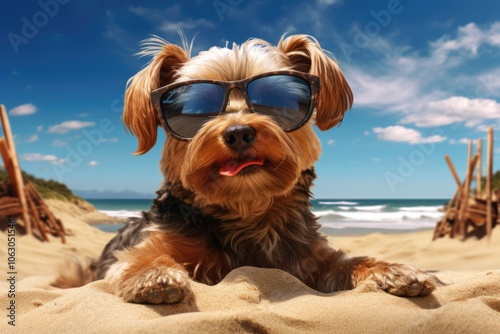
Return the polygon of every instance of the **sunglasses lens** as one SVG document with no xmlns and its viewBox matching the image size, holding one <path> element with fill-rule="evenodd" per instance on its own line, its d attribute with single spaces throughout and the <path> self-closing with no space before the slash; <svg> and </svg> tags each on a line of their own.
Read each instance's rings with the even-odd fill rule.
<svg viewBox="0 0 500 334">
<path fill-rule="evenodd" d="M 311 88 L 308 82 L 301 78 L 289 75 L 273 75 L 262 77 L 254 80 L 248 84 L 247 89 L 248 95 L 255 112 L 272 117 L 276 123 L 286 131 L 292 130 L 303 123 L 309 117 L 311 104 Z"/>
<path fill-rule="evenodd" d="M 175 88 L 166 92 L 161 98 L 161 107 L 163 117 L 169 128 L 177 135 L 184 138 L 192 138 L 202 126 L 212 118 L 217 116 L 220 112 L 224 102 L 224 90 L 220 85 L 209 83 L 194 83 Z"/>
</svg>

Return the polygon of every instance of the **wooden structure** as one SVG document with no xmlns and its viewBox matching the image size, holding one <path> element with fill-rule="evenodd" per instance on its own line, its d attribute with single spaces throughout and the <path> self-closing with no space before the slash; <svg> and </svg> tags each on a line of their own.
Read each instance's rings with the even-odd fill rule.
<svg viewBox="0 0 500 334">
<path fill-rule="evenodd" d="M 20 216 L 22 220 L 22 224 L 17 223 L 25 228 L 26 234 L 38 234 L 40 238 L 45 241 L 49 241 L 48 234 L 60 237 L 63 243 L 65 243 L 65 231 L 61 221 L 52 214 L 35 188 L 30 182 L 26 182 L 23 179 L 16 152 L 8 118 L 4 106 L 0 104 L 0 115 L 3 132 L 5 137 L 0 139 L 0 151 L 8 178 L 9 183 L 0 183 L 0 217 L 15 217 Z"/>
<path fill-rule="evenodd" d="M 457 189 L 452 199 L 445 208 L 445 214 L 437 224 L 434 231 L 433 240 L 448 235 L 452 238 L 460 238 L 464 240 L 471 236 L 481 238 L 485 236 L 489 239 L 491 238 L 492 230 L 495 226 L 500 224 L 500 189 L 492 190 L 493 161 L 493 128 L 489 126 L 487 134 L 486 182 L 483 189 L 482 166 L 482 139 L 478 140 L 476 145 L 477 151 L 472 155 L 473 142 L 469 140 L 466 175 L 464 182 L 461 181 L 449 156 L 444 157 L 457 184 Z M 474 172 L 477 168 L 476 176 L 475 180 L 476 188 L 475 192 L 471 192 L 471 184 L 474 180 Z"/>
</svg>

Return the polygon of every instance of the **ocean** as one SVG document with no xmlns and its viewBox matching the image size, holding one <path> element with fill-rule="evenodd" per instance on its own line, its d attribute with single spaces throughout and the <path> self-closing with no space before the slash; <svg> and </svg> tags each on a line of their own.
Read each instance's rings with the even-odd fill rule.
<svg viewBox="0 0 500 334">
<path fill-rule="evenodd" d="M 449 199 L 317 199 L 312 201 L 312 211 L 318 217 L 324 233 L 336 235 L 362 235 L 376 232 L 385 233 L 401 233 L 422 230 L 430 230 L 434 228 L 437 222 L 443 216 L 442 207 Z M 108 215 L 116 217 L 141 217 L 141 211 L 147 211 L 152 204 L 152 200 L 146 199 L 86 199 L 99 210 Z M 107 232 L 115 232 L 124 224 L 103 224 L 95 226 Z"/>
</svg>

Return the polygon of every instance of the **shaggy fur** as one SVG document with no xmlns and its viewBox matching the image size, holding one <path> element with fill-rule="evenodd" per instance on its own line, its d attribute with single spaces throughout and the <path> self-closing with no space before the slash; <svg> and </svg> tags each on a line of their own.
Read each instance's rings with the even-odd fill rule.
<svg viewBox="0 0 500 334">
<path fill-rule="evenodd" d="M 175 82 L 196 79 L 206 79 L 226 81 L 239 80 L 263 73 L 281 70 L 294 70 L 319 76 L 321 88 L 317 96 L 315 119 L 296 131 L 285 133 L 270 117 L 250 112 L 244 99 L 233 90 L 230 96 L 230 103 L 224 113 L 205 124 L 190 142 L 170 138 L 166 139 L 160 166 L 165 179 L 150 210 L 140 219 L 131 220 L 105 248 L 100 258 L 87 267 L 87 278 L 108 280 L 117 295 L 130 302 L 145 303 L 172 303 L 193 301 L 190 285 L 191 280 L 215 285 L 233 269 L 242 266 L 252 266 L 281 269 L 295 276 L 310 287 L 324 293 L 353 288 L 367 280 L 375 281 L 384 291 L 401 296 L 422 296 L 430 294 L 438 283 L 435 277 L 410 266 L 383 262 L 367 257 L 348 258 L 342 251 L 331 249 L 325 237 L 318 232 L 320 226 L 310 210 L 310 188 L 315 178 L 314 165 L 320 154 L 320 143 L 312 128 L 314 122 L 323 131 L 341 123 L 345 110 L 352 106 L 353 97 L 347 81 L 336 63 L 313 37 L 302 35 L 281 38 L 276 48 L 263 40 L 251 40 L 231 48 L 212 48 L 192 58 L 186 42 L 183 48 L 156 38 L 147 41 L 143 54 L 153 55 L 152 61 L 129 81 L 123 118 L 130 131 L 137 136 L 139 143 L 136 153 L 143 154 L 155 145 L 160 121 L 150 99 L 150 91 Z M 224 130 L 236 125 L 250 126 L 256 131 L 255 140 L 243 153 L 232 150 L 223 139 Z M 263 165 L 231 177 L 221 176 L 218 172 L 223 163 L 259 156 L 265 160 Z M 81 273 L 85 270 L 80 267 L 76 272 Z"/>
</svg>

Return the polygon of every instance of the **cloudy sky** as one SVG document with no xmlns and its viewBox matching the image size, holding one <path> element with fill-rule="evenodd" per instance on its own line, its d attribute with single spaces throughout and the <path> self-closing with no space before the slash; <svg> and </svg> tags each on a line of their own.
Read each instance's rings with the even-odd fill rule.
<svg viewBox="0 0 500 334">
<path fill-rule="evenodd" d="M 178 28 L 190 39 L 195 37 L 193 55 L 212 46 L 224 47 L 227 41 L 241 43 L 252 37 L 260 37 L 276 45 L 282 33 L 315 35 L 323 47 L 335 55 L 354 92 L 355 104 L 340 127 L 318 133 L 323 145 L 323 154 L 316 167 L 319 175 L 314 192 L 317 198 L 450 198 L 456 187 L 444 159 L 445 154 L 449 154 L 463 179 L 469 139 L 485 138 L 488 125 L 500 130 L 500 4 L 494 0 L 476 2 L 395 0 L 353 1 L 328 0 L 274 1 L 221 0 L 157 1 L 98 1 L 43 0 L 9 3 L 0 14 L 1 40 L 0 101 L 8 110 L 22 168 L 36 176 L 64 181 L 71 189 L 123 191 L 127 189 L 150 194 L 158 188 L 161 181 L 158 165 L 161 144 L 143 156 L 132 156 L 137 144 L 135 138 L 126 132 L 120 120 L 126 80 L 141 69 L 147 60 L 136 56 L 140 41 L 155 33 L 174 43 L 179 43 Z M 497 138 L 494 164 L 500 169 L 500 142 Z"/>
</svg>

